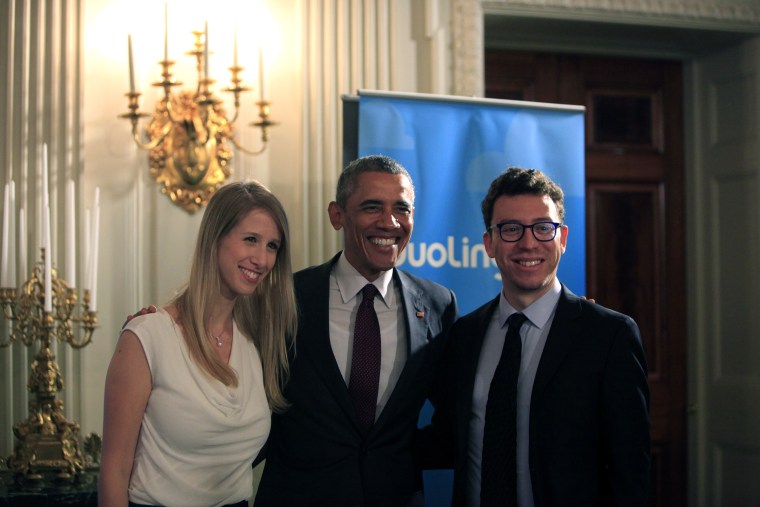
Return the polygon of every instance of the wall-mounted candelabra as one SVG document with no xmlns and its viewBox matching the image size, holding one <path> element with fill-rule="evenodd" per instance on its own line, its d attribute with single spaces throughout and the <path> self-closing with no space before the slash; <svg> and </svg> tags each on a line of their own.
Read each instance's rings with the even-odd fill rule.
<svg viewBox="0 0 760 507">
<path fill-rule="evenodd" d="M 62 375 L 51 346 L 54 342 L 67 343 L 77 350 L 90 343 L 97 321 L 97 313 L 90 308 L 90 290 L 84 290 L 83 300 L 77 312 L 78 294 L 66 281 L 58 277 L 55 268 L 51 267 L 46 256 L 45 248 L 41 248 L 42 261 L 33 268 L 30 279 L 17 288 L 0 287 L 0 300 L 4 317 L 12 322 L 9 338 L 0 342 L 0 346 L 8 348 L 14 341 L 30 347 L 39 342 L 39 348 L 32 363 L 27 387 L 31 394 L 28 418 L 15 424 L 13 430 L 16 440 L 14 451 L 8 459 L 8 468 L 15 474 L 29 481 L 39 481 L 49 477 L 61 480 L 70 479 L 84 470 L 85 462 L 80 446 L 79 424 L 68 420 L 63 413 L 63 403 L 56 396 L 64 387 Z"/>
<path fill-rule="evenodd" d="M 195 38 L 194 48 L 186 53 L 197 60 L 197 85 L 195 89 L 172 92 L 172 88 L 182 85 L 174 76 L 172 68 L 176 62 L 169 59 L 168 42 L 168 14 L 165 9 L 164 44 L 164 59 L 158 62 L 161 67 L 161 79 L 151 85 L 163 89 L 163 96 L 156 104 L 150 121 L 142 135 L 138 128 L 139 120 L 150 115 L 139 111 L 140 92 L 135 90 L 132 39 L 128 36 L 130 90 L 127 94 L 129 111 L 119 116 L 131 121 L 133 139 L 138 146 L 149 151 L 150 175 L 162 186 L 160 190 L 176 204 L 192 214 L 206 205 L 214 192 L 231 174 L 230 162 L 233 156 L 230 144 L 249 155 L 263 154 L 269 139 L 269 128 L 277 124 L 270 119 L 270 102 L 265 99 L 264 90 L 263 53 L 259 48 L 259 99 L 256 103 L 259 120 L 250 124 L 261 129 L 261 147 L 255 151 L 241 146 L 234 136 L 234 127 L 240 108 L 240 94 L 250 90 L 240 77 L 244 68 L 238 64 L 237 35 L 234 41 L 233 65 L 229 69 L 231 73 L 231 84 L 223 91 L 234 94 L 234 116 L 228 118 L 221 101 L 213 94 L 212 85 L 216 81 L 209 76 L 209 59 L 208 22 L 204 31 L 192 31 Z"/>
</svg>

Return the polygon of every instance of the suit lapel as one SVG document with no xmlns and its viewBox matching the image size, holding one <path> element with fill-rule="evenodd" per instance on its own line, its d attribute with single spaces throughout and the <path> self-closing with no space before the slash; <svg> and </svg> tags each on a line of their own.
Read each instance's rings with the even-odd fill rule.
<svg viewBox="0 0 760 507">
<path fill-rule="evenodd" d="M 411 358 L 416 352 L 427 344 L 428 340 L 428 332 L 429 328 L 428 321 L 430 317 L 429 307 L 425 303 L 420 290 L 405 274 L 396 270 L 394 278 L 397 280 L 401 287 L 402 301 L 404 308 L 405 321 L 407 333 L 409 338 L 407 350 L 408 358 Z"/>
<path fill-rule="evenodd" d="M 459 399 L 456 416 L 458 420 L 456 427 L 463 433 L 459 435 L 460 451 L 464 452 L 468 440 L 470 409 L 472 405 L 472 398 L 476 373 L 483 342 L 494 312 L 498 307 L 500 295 L 479 308 L 472 317 L 474 321 L 471 326 L 464 322 L 456 336 L 456 340 L 464 340 L 463 346 L 455 349 L 462 354 L 460 365 L 461 369 L 460 375 L 463 381 L 458 383 L 460 389 L 457 395 Z"/>
<path fill-rule="evenodd" d="M 579 299 L 563 285 L 557 308 L 537 370 L 533 388 L 534 398 L 548 384 L 555 373 L 573 347 L 580 332 L 580 317 L 582 312 Z"/>
<path fill-rule="evenodd" d="M 400 287 L 401 299 L 400 305 L 403 305 L 404 323 L 407 335 L 407 360 L 389 398 L 371 431 L 372 434 L 377 428 L 381 427 L 394 411 L 396 405 L 403 402 L 408 391 L 407 386 L 409 382 L 413 382 L 417 377 L 422 362 L 413 359 L 414 354 L 427 345 L 429 330 L 428 319 L 431 318 L 428 306 L 421 290 L 407 275 L 394 269 L 393 283 L 398 283 Z"/>
<path fill-rule="evenodd" d="M 339 405 L 358 428 L 358 423 L 345 381 L 337 364 L 330 340 L 329 311 L 330 273 L 339 256 L 335 256 L 331 261 L 318 267 L 313 274 L 312 278 L 299 285 L 299 301 L 301 316 L 301 329 L 300 336 L 306 336 L 310 338 L 296 343 L 296 361 L 300 353 L 311 359 L 314 368 L 322 379 L 326 387 L 335 397 Z"/>
</svg>

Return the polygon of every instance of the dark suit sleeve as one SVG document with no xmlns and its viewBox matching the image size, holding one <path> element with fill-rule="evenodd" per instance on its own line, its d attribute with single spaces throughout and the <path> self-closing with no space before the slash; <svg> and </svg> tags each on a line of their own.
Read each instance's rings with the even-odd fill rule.
<svg viewBox="0 0 760 507">
<path fill-rule="evenodd" d="M 626 317 L 618 321 L 610 347 L 608 360 L 603 373 L 602 392 L 602 422 L 606 468 L 609 505 L 641 507 L 647 505 L 647 494 L 650 478 L 649 391 L 647 381 L 647 368 L 639 329 L 632 319 Z"/>
<path fill-rule="evenodd" d="M 431 423 L 419 431 L 415 449 L 420 464 L 423 469 L 449 469 L 454 467 L 456 454 L 455 419 L 456 414 L 454 410 L 455 402 L 454 390 L 456 383 L 455 375 L 457 370 L 455 344 L 453 336 L 457 323 L 447 329 L 447 334 L 444 340 L 444 348 L 431 390 L 430 399 L 434 408 Z"/>
<path fill-rule="evenodd" d="M 456 298 L 453 292 L 449 291 L 451 299 L 449 303 L 442 314 L 442 331 L 437 344 L 440 348 L 436 362 L 436 368 L 428 398 L 435 409 L 448 397 L 445 396 L 449 381 L 448 374 L 452 365 L 450 346 L 450 338 L 454 325 L 458 318 L 458 311 Z"/>
<path fill-rule="evenodd" d="M 267 441 L 262 448 L 252 463 L 252 468 L 255 468 L 257 466 L 266 459 L 266 452 L 268 441 Z"/>
</svg>

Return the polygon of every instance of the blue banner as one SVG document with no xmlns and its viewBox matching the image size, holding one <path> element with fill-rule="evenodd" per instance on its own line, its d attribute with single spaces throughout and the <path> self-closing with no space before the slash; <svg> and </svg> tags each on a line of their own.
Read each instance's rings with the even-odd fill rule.
<svg viewBox="0 0 760 507">
<path fill-rule="evenodd" d="M 566 222 L 569 228 L 567 248 L 558 270 L 558 278 L 577 294 L 585 295 L 584 108 L 512 101 L 467 99 L 433 95 L 360 92 L 357 155 L 383 154 L 396 159 L 409 171 L 415 186 L 415 222 L 412 237 L 397 265 L 410 272 L 436 281 L 452 289 L 457 296 L 461 314 L 468 313 L 496 296 L 501 288 L 501 278 L 495 263 L 487 255 L 481 239 L 485 228 L 480 207 L 491 181 L 510 166 L 540 169 L 560 185 L 565 194 Z M 450 505 L 452 471 L 425 472 L 425 499 L 427 507 L 442 507 Z M 427 404 L 419 417 L 421 426 L 429 421 L 432 409 Z"/>
<path fill-rule="evenodd" d="M 482 240 L 485 227 L 480 209 L 481 203 L 491 181 L 510 166 L 540 169 L 560 185 L 565 194 L 566 222 L 569 228 L 568 247 L 561 261 L 558 278 L 577 294 L 585 295 L 584 121 L 583 108 L 497 100 L 472 100 L 434 95 L 369 94 L 362 92 L 359 98 L 359 126 L 358 155 L 383 154 L 398 160 L 409 172 L 415 185 L 415 224 L 411 240 L 398 263 L 399 267 L 447 286 L 455 292 L 463 314 L 473 310 L 497 295 L 502 285 L 497 266 L 486 254 Z"/>
</svg>

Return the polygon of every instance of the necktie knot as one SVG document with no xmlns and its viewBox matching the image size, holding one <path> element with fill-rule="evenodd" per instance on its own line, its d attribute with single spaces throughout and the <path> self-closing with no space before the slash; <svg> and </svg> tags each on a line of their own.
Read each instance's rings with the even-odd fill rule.
<svg viewBox="0 0 760 507">
<path fill-rule="evenodd" d="M 375 285 L 371 284 L 367 284 L 361 289 L 362 297 L 363 295 L 362 304 L 366 301 L 370 301 L 374 302 L 374 298 L 379 292 Z"/>
<path fill-rule="evenodd" d="M 514 313 L 507 319 L 507 323 L 510 328 L 514 327 L 519 334 L 519 330 L 527 319 L 525 315 L 521 313 Z"/>
</svg>

